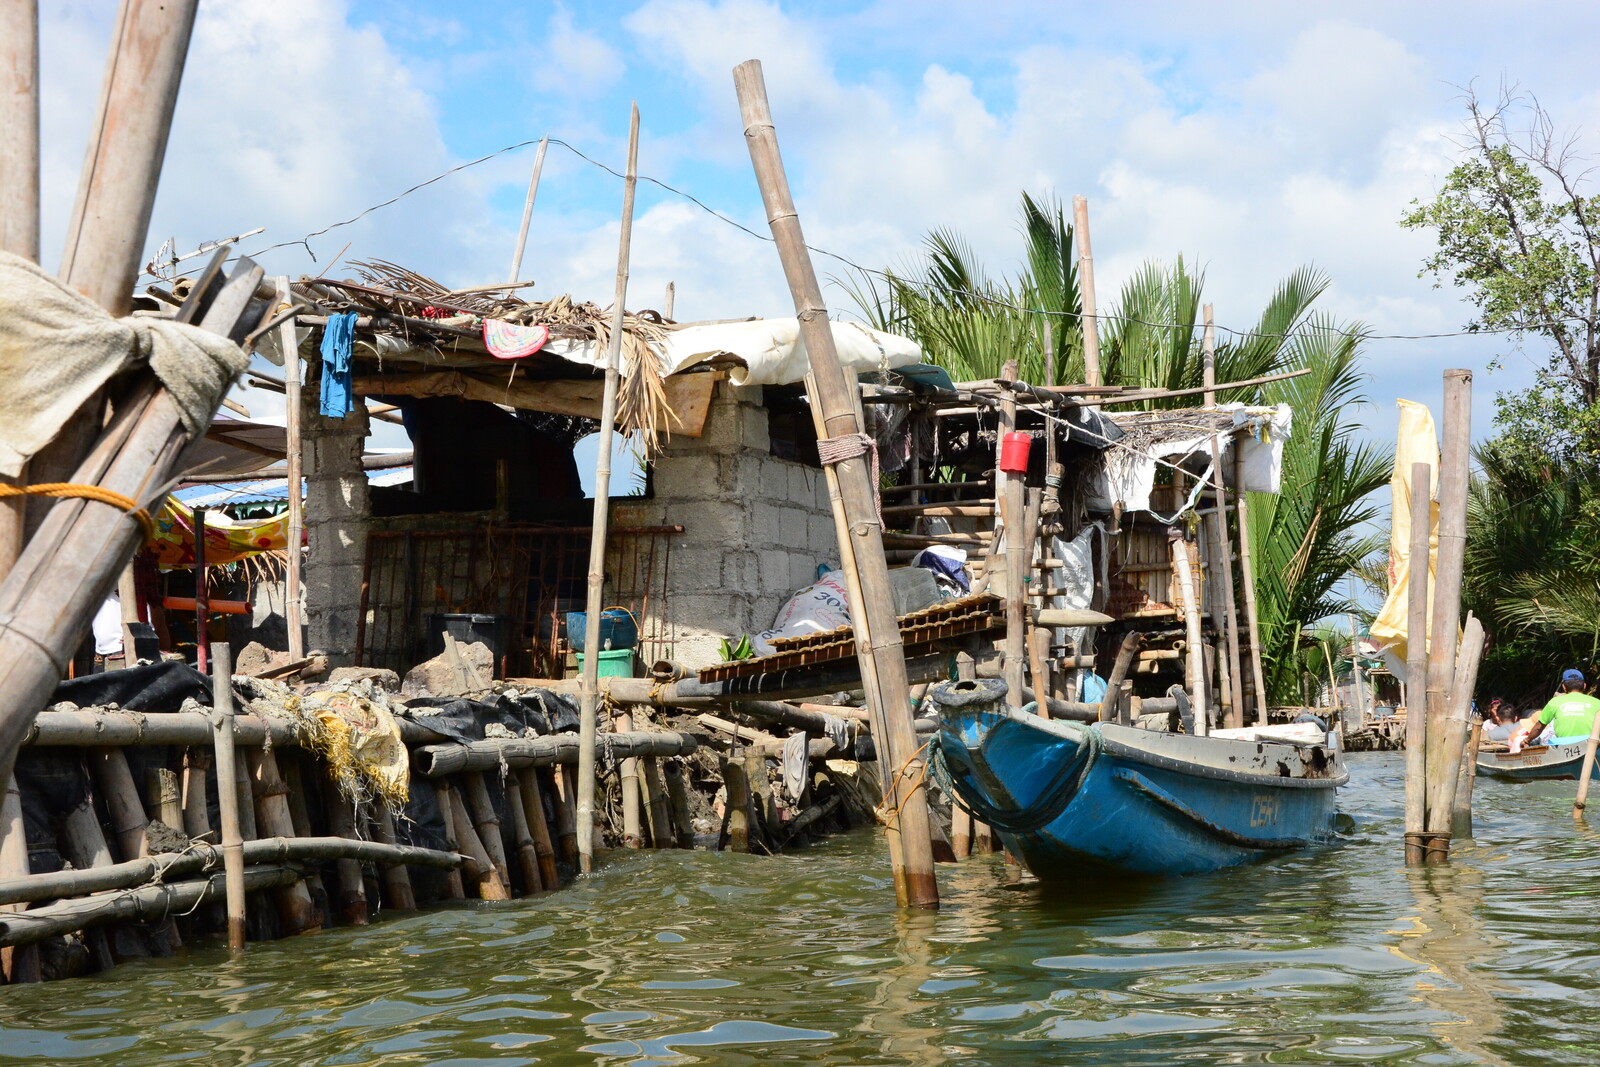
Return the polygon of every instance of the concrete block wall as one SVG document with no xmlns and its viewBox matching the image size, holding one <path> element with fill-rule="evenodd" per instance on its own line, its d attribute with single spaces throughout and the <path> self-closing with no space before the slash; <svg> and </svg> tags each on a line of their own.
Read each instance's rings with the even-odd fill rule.
<svg viewBox="0 0 1600 1067">
<path fill-rule="evenodd" d="M 317 389 L 306 389 L 302 411 L 303 460 L 306 485 L 305 519 L 308 547 L 303 572 L 307 649 L 325 650 L 332 666 L 353 666 L 369 508 L 369 483 L 362 466 L 362 456 L 369 419 L 360 404 L 344 419 L 325 418 L 317 412 Z"/>
<path fill-rule="evenodd" d="M 662 617 L 677 629 L 674 658 L 695 669 L 719 660 L 719 640 L 770 628 L 775 613 L 794 591 L 814 581 L 818 565 L 837 566 L 839 556 L 825 479 L 822 470 L 772 456 L 761 387 L 737 387 L 721 381 L 712 401 L 702 438 L 672 438 L 655 461 L 653 499 L 615 508 L 618 525 L 682 525 L 686 530 L 672 540 L 670 582 Z"/>
</svg>

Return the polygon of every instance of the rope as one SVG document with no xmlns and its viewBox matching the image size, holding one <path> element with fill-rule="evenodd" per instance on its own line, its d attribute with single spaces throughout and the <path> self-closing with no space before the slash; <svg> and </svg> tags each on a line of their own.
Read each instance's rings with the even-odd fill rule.
<svg viewBox="0 0 1600 1067">
<path fill-rule="evenodd" d="M 875 507 L 880 527 L 882 527 L 881 495 L 879 491 L 881 478 L 877 445 L 871 435 L 859 432 L 818 440 L 817 445 L 820 462 L 824 465 L 836 465 L 847 460 L 870 454 L 871 462 L 872 485 Z"/>
<path fill-rule="evenodd" d="M 885 798 L 873 811 L 879 822 L 887 826 L 897 819 L 906 804 L 919 789 L 923 789 L 930 771 L 930 762 L 924 759 L 921 772 L 905 791 L 900 804 L 890 807 L 889 804 L 893 797 L 893 787 L 900 782 L 913 761 L 921 758 L 934 739 L 930 739 L 910 754 L 897 770 L 891 780 L 891 795 Z"/>
<path fill-rule="evenodd" d="M 1052 823 L 1074 799 L 1099 755 L 1100 745 L 1097 731 L 1084 730 L 1081 735 L 1077 753 L 1060 768 L 1052 781 L 1028 809 L 1020 812 L 1001 810 L 976 792 L 967 781 L 952 774 L 944 756 L 942 745 L 934 744 L 929 767 L 935 781 L 945 793 L 976 818 L 1002 832 L 1020 834 L 1035 832 Z"/>
<path fill-rule="evenodd" d="M 154 523 L 147 510 L 135 500 L 115 491 L 94 485 L 58 482 L 21 486 L 0 483 L 0 499 L 14 497 L 37 496 L 57 498 L 75 498 L 91 500 L 119 508 L 136 519 L 148 538 L 154 535 Z"/>
</svg>

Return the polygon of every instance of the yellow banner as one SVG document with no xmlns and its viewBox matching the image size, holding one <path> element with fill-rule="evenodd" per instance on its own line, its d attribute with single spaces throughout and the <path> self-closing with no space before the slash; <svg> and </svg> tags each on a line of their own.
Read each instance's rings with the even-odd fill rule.
<svg viewBox="0 0 1600 1067">
<path fill-rule="evenodd" d="M 1389 590 L 1387 598 L 1370 629 L 1371 636 L 1377 641 L 1391 666 L 1403 667 L 1407 655 L 1409 606 L 1408 592 L 1413 516 L 1424 505 L 1430 530 L 1428 563 L 1431 591 L 1437 568 L 1438 507 L 1433 498 L 1436 494 L 1440 452 L 1433 418 L 1427 406 L 1402 399 L 1398 401 L 1400 414 L 1394 470 L 1391 480 L 1391 542 L 1389 558 Z M 1431 469 L 1429 501 L 1412 502 L 1411 469 L 1414 463 L 1428 463 Z M 1431 629 L 1431 594 L 1427 607 Z"/>
</svg>

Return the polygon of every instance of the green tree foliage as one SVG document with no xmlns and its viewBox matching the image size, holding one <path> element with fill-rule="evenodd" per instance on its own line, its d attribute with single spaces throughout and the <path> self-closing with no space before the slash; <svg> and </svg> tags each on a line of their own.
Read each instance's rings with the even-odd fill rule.
<svg viewBox="0 0 1600 1067">
<path fill-rule="evenodd" d="M 1307 367 L 1310 375 L 1228 394 L 1227 399 L 1253 404 L 1290 404 L 1295 426 L 1284 451 L 1282 494 L 1251 494 L 1252 539 L 1265 673 L 1273 701 L 1300 702 L 1300 642 L 1305 627 L 1349 607 L 1335 587 L 1351 568 L 1380 547 L 1381 537 L 1368 532 L 1376 511 L 1366 497 L 1388 480 L 1389 458 L 1384 450 L 1356 442 L 1351 407 L 1365 401 L 1359 360 L 1360 330 L 1312 312 L 1312 305 L 1329 283 L 1319 272 L 1306 267 L 1285 278 L 1248 334 L 1225 337 L 1216 347 L 1217 380 L 1234 382 Z M 993 277 L 982 268 L 967 242 L 949 229 L 929 234 L 924 259 L 884 280 L 868 274 L 846 282 L 872 326 L 916 338 L 929 361 L 945 367 L 958 381 L 997 377 L 1007 359 L 1018 359 L 1023 380 L 1044 383 L 1047 344 L 1055 349 L 1054 385 L 1084 381 L 1082 321 L 1072 232 L 1059 205 L 1024 195 L 1022 199 L 1023 269 L 1014 277 Z M 1203 277 L 1180 259 L 1173 265 L 1149 262 L 1127 280 L 1114 304 L 1098 315 L 1103 381 L 1126 386 L 1181 388 L 1200 386 L 1203 374 L 1199 323 Z M 1146 408 L 1176 408 L 1194 403 L 1193 397 L 1148 401 Z"/>
<path fill-rule="evenodd" d="M 1500 394 L 1497 421 L 1505 448 L 1525 458 L 1547 455 L 1596 457 L 1600 452 L 1600 272 L 1600 194 L 1594 192 L 1572 137 L 1559 135 L 1548 115 L 1529 97 L 1507 92 L 1491 107 L 1469 91 L 1465 157 L 1449 174 L 1436 197 L 1426 203 L 1415 201 L 1400 222 L 1403 227 L 1434 230 L 1438 249 L 1424 264 L 1424 273 L 1461 288 L 1478 312 L 1468 329 L 1506 330 L 1518 340 L 1530 335 L 1549 341 L 1549 356 L 1531 390 Z"/>
</svg>

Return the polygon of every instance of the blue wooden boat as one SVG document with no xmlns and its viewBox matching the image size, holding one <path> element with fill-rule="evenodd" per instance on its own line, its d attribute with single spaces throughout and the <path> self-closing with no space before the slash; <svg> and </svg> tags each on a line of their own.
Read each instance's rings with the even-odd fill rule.
<svg viewBox="0 0 1600 1067">
<path fill-rule="evenodd" d="M 996 830 L 1009 848 L 1043 881 L 1063 881 L 1108 868 L 1143 875 L 1192 875 L 1245 863 L 1332 838 L 1336 788 L 1348 780 L 1337 733 L 1324 733 L 1319 726 L 1228 731 L 1232 736 L 1196 736 L 1140 729 L 1113 723 L 1075 723 L 1006 708 L 1004 681 L 978 680 L 943 684 L 934 691 L 941 717 L 934 762 L 941 781 L 963 807 Z M 1300 735 L 1294 740 L 1274 738 L 1274 732 Z"/>
<path fill-rule="evenodd" d="M 1479 751 L 1476 760 L 1478 772 L 1501 779 L 1520 781 L 1545 780 L 1576 780 L 1580 777 L 1586 740 L 1563 744 L 1529 746 L 1514 755 L 1506 751 Z M 1591 769 L 1590 777 L 1593 782 L 1597 776 Z"/>
</svg>

